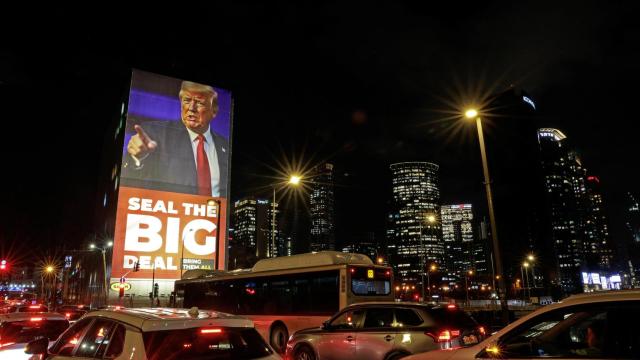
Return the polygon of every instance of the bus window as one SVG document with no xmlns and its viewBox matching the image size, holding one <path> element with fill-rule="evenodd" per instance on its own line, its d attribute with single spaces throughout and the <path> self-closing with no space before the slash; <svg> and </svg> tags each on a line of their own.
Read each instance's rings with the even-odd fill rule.
<svg viewBox="0 0 640 360">
<path fill-rule="evenodd" d="M 349 271 L 351 278 L 351 290 L 354 295 L 361 296 L 380 296 L 389 295 L 391 292 L 391 281 L 390 272 L 385 269 L 376 269 L 361 267 L 351 267 Z"/>
</svg>

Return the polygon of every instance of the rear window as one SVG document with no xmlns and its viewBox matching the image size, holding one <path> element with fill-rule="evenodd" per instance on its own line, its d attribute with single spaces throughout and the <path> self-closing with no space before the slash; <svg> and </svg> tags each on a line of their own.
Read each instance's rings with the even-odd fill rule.
<svg viewBox="0 0 640 360">
<path fill-rule="evenodd" d="M 204 359 L 236 359 L 240 360 L 261 358 L 270 355 L 272 352 L 257 331 L 252 328 L 235 328 L 217 327 L 215 328 L 196 328 L 181 330 L 144 332 L 143 336 L 147 358 L 151 360 L 165 360 L 183 359 L 187 360 Z"/>
<path fill-rule="evenodd" d="M 363 296 L 374 296 L 389 295 L 391 292 L 391 271 L 386 268 L 349 267 L 349 271 L 351 278 L 351 290 L 354 295 Z"/>
<path fill-rule="evenodd" d="M 22 313 L 24 312 L 28 313 L 35 312 L 47 312 L 48 310 L 49 309 L 45 306 L 39 305 L 29 305 L 31 306 L 26 306 L 18 308 L 18 312 Z"/>
<path fill-rule="evenodd" d="M 69 324 L 67 320 L 49 320 L 38 318 L 34 318 L 33 320 L 23 321 L 7 322 L 0 324 L 0 342 L 5 343 L 11 342 L 18 343 L 25 343 L 40 337 L 46 337 L 54 341 L 60 334 L 68 328 Z"/>
<path fill-rule="evenodd" d="M 464 312 L 464 311 L 457 308 L 453 309 L 441 308 L 435 308 L 428 311 L 435 321 L 438 326 L 445 327 L 452 327 L 462 329 L 475 328 L 477 325 L 476 321 L 469 315 Z"/>
</svg>

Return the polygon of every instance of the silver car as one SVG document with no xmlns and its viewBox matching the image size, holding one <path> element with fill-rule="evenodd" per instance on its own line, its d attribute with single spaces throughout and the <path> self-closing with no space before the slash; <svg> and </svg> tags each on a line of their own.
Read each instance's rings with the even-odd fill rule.
<svg viewBox="0 0 640 360">
<path fill-rule="evenodd" d="M 485 330 L 463 311 L 453 305 L 445 306 L 432 306 L 413 303 L 387 302 L 389 303 L 364 303 L 348 306 L 324 323 L 323 327 L 301 330 L 291 336 L 287 345 L 286 358 L 293 360 L 323 360 L 346 359 L 381 360 L 398 359 L 409 355 L 433 350 L 457 348 L 476 344 L 484 338 Z"/>
</svg>

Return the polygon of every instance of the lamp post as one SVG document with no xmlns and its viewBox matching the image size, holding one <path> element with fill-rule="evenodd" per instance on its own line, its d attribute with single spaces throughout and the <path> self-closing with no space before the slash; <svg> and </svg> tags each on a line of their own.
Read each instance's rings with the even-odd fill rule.
<svg viewBox="0 0 640 360">
<path fill-rule="evenodd" d="M 529 263 L 525 261 L 523 264 L 524 270 L 524 276 L 525 274 L 524 282 L 526 295 L 529 299 L 530 297 L 530 286 L 528 276 L 528 268 L 530 265 Z"/>
<path fill-rule="evenodd" d="M 423 303 L 425 300 L 425 276 L 426 266 L 425 251 L 423 243 L 423 220 L 425 219 L 431 224 L 435 223 L 436 219 L 435 215 L 431 214 L 424 216 L 424 213 L 422 218 L 419 221 L 419 239 L 421 258 L 421 264 L 420 269 L 422 281 L 421 292 Z M 430 288 L 429 291 L 430 294 Z"/>
<path fill-rule="evenodd" d="M 103 270 L 103 286 L 104 302 L 105 300 L 104 305 L 107 305 L 108 301 L 108 288 L 107 281 L 106 260 L 106 252 L 105 248 L 98 247 L 94 244 L 90 244 L 90 249 L 94 250 L 95 249 L 99 250 L 100 251 L 102 256 Z M 106 244 L 107 247 L 111 247 L 114 243 L 110 241 Z"/>
<path fill-rule="evenodd" d="M 276 188 L 275 183 L 272 187 L 273 191 L 272 209 L 271 230 L 271 246 L 267 250 L 267 257 L 275 257 L 276 251 L 275 252 L 276 246 L 276 208 L 275 210 L 276 202 Z M 293 186 L 298 186 L 301 182 L 303 178 L 299 175 L 291 175 L 288 180 L 286 184 Z"/>
<path fill-rule="evenodd" d="M 427 272 L 427 285 L 429 289 L 429 296 L 431 296 L 430 275 L 430 274 L 432 271 L 436 271 L 437 267 L 436 264 L 431 264 Z"/>
<path fill-rule="evenodd" d="M 468 270 L 467 275 L 466 277 L 465 275 L 465 281 L 466 299 L 466 304 L 468 307 L 470 303 L 469 292 L 468 278 L 472 276 L 474 272 L 472 271 L 474 270 Z"/>
<path fill-rule="evenodd" d="M 493 251 L 496 268 L 497 276 L 499 276 L 498 283 L 498 293 L 503 313 L 503 321 L 507 324 L 509 315 L 508 310 L 508 305 L 505 297 L 506 295 L 505 283 L 504 283 L 502 263 L 497 233 L 496 221 L 495 217 L 490 179 L 486 152 L 481 120 L 477 110 L 471 108 L 465 112 L 465 117 L 468 119 L 475 119 L 477 129 L 483 167 L 483 171 L 486 195 L 487 195 L 487 202 L 489 213 Z"/>
<path fill-rule="evenodd" d="M 532 280 L 534 291 L 537 286 L 536 287 L 535 276 L 535 267 L 534 263 L 536 259 L 534 255 L 533 254 L 529 254 L 527 257 L 528 260 L 531 265 L 532 276 Z"/>
</svg>

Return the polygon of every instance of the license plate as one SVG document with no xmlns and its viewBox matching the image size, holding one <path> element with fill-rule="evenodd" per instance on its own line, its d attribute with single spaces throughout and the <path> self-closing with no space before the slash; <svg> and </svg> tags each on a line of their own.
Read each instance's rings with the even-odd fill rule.
<svg viewBox="0 0 640 360">
<path fill-rule="evenodd" d="M 463 344 L 466 345 L 476 344 L 478 343 L 478 339 L 476 335 L 469 335 L 463 337 Z"/>
</svg>

